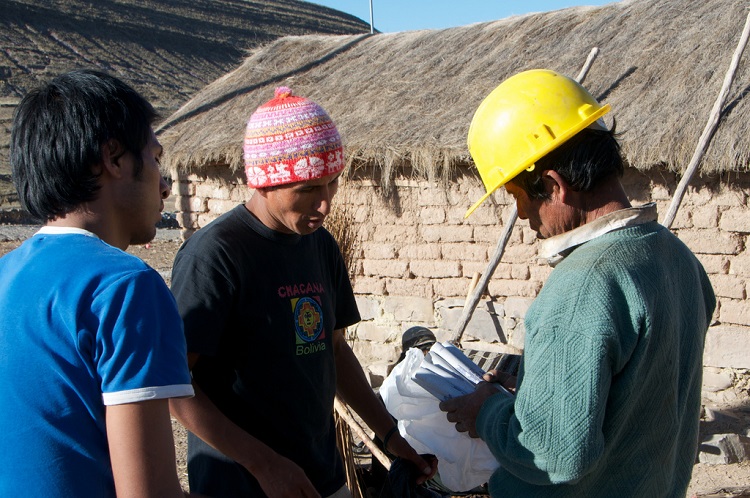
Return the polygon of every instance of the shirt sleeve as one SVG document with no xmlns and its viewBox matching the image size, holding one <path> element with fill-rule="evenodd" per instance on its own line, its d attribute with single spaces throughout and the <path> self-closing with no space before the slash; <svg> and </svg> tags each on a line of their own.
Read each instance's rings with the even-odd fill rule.
<svg viewBox="0 0 750 498">
<path fill-rule="evenodd" d="M 178 252 L 173 266 L 172 281 L 172 292 L 176 300 L 183 325 L 188 352 L 215 357 L 219 353 L 222 337 L 220 331 L 227 329 L 227 321 L 232 314 L 236 290 L 235 285 L 227 275 L 227 270 L 213 261 L 208 261 L 191 250 L 182 249 Z M 204 248 L 204 252 L 213 254 L 216 260 L 216 254 Z"/>
<path fill-rule="evenodd" d="M 185 342 L 181 322 L 174 299 L 159 274 L 149 268 L 144 270 L 127 273 L 105 287 L 94 299 L 92 310 L 99 321 L 95 342 L 95 364 L 105 406 L 156 399 L 193 396 L 193 392 L 187 361 Z"/>
</svg>

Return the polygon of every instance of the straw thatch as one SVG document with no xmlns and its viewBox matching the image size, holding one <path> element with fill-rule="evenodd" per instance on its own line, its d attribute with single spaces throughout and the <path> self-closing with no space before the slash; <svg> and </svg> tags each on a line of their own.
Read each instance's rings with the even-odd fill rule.
<svg viewBox="0 0 750 498">
<path fill-rule="evenodd" d="M 253 52 L 241 67 L 212 83 L 164 123 L 159 136 L 166 149 L 165 166 L 193 172 L 209 165 L 225 164 L 236 170 L 242 166 L 241 145 L 245 122 L 252 111 L 273 95 L 273 87 L 284 84 L 324 105 L 340 128 L 350 162 L 377 164 L 386 180 L 392 176 L 394 168 L 406 165 L 430 179 L 445 178 L 454 166 L 469 163 L 465 140 L 472 114 L 480 102 L 503 79 L 523 69 L 545 67 L 576 76 L 592 46 L 602 51 L 584 83 L 598 99 L 612 104 L 629 164 L 642 170 L 657 166 L 679 171 L 687 165 L 721 85 L 740 36 L 748 8 L 746 0 L 627 0 L 600 7 L 579 7 L 448 29 L 358 36 L 310 36 L 282 38 Z M 750 82 L 750 64 L 742 61 L 725 110 L 723 120 L 704 161 L 703 172 L 746 171 L 750 160 L 750 101 L 746 96 Z"/>
<path fill-rule="evenodd" d="M 101 69 L 124 78 L 152 102 L 165 117 L 169 115 L 207 84 L 239 65 L 249 49 L 282 36 L 308 34 L 352 34 L 369 32 L 369 25 L 348 14 L 299 0 L 69 0 L 1 0 L 0 5 L 0 142 L 0 209 L 17 206 L 17 196 L 10 182 L 9 137 L 12 113 L 20 98 L 30 89 L 60 73 L 82 67 Z"/>
</svg>

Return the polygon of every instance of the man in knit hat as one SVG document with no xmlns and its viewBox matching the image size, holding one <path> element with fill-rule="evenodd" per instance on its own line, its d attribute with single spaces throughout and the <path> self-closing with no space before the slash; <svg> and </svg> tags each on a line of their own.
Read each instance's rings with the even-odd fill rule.
<svg viewBox="0 0 750 498">
<path fill-rule="evenodd" d="M 293 95 L 287 87 L 277 88 L 274 99 L 259 107 L 248 121 L 244 145 L 247 185 L 255 190 L 251 198 L 193 235 L 176 254 L 171 284 L 184 322 L 196 397 L 192 401 L 172 403 L 172 411 L 188 429 L 188 471 L 191 491 L 217 497 L 243 496 L 348 496 L 342 460 L 336 447 L 334 422 L 332 416 L 334 396 L 338 393 L 386 443 L 387 450 L 414 463 L 423 474 L 420 483 L 435 474 L 436 464 L 422 459 L 399 434 L 393 420 L 372 391 L 357 360 L 345 340 L 344 329 L 360 320 L 346 266 L 335 240 L 323 226 L 345 164 L 339 133 L 327 113 L 317 103 Z"/>
</svg>

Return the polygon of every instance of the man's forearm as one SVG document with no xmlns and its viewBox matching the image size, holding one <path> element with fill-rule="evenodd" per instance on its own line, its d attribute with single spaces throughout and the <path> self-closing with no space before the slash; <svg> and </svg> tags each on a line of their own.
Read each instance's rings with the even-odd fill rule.
<svg viewBox="0 0 750 498">
<path fill-rule="evenodd" d="M 264 492 L 270 496 L 299 496 L 313 498 L 319 498 L 318 494 L 302 469 L 295 463 L 278 453 L 238 426 L 222 413 L 199 387 L 194 384 L 195 396 L 191 398 L 170 400 L 170 411 L 188 430 L 225 455 L 241 465 L 256 478 Z"/>
<path fill-rule="evenodd" d="M 170 400 L 170 411 L 185 428 L 228 457 L 236 461 L 253 473 L 258 467 L 257 461 L 266 458 L 271 449 L 238 426 L 222 413 L 199 387 L 193 383 L 195 396 L 191 398 Z"/>
<path fill-rule="evenodd" d="M 384 437 L 394 425 L 393 419 L 383 404 L 374 393 L 366 378 L 360 363 L 343 337 L 343 332 L 337 330 L 334 334 L 341 334 L 334 341 L 337 376 L 337 391 L 342 400 L 347 403 L 380 438 Z"/>
</svg>

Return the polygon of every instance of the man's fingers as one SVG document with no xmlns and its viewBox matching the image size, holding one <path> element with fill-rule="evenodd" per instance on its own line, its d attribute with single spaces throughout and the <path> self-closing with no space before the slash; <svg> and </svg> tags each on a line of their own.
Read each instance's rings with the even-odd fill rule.
<svg viewBox="0 0 750 498">
<path fill-rule="evenodd" d="M 447 400 L 439 402 L 439 410 L 446 412 L 451 412 L 456 410 L 460 405 L 459 400 L 463 399 L 463 395 L 462 397 L 454 398 Z"/>
<path fill-rule="evenodd" d="M 494 369 L 486 372 L 483 376 L 483 380 L 487 381 L 488 382 L 496 382 L 498 378 L 498 371 Z"/>
</svg>

